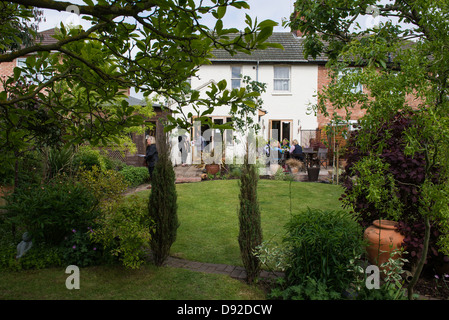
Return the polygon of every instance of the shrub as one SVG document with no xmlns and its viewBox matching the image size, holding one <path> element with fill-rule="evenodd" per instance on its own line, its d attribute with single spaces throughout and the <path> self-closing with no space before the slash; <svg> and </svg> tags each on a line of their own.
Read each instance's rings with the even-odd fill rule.
<svg viewBox="0 0 449 320">
<path fill-rule="evenodd" d="M 87 170 L 91 170 L 94 166 L 98 167 L 102 171 L 107 170 L 105 158 L 100 152 L 100 151 L 93 148 L 89 146 L 81 146 L 74 156 L 73 161 L 73 165 L 76 171 L 82 168 Z"/>
<path fill-rule="evenodd" d="M 290 250 L 289 267 L 286 271 L 287 287 L 301 285 L 313 279 L 326 286 L 329 290 L 341 293 L 347 289 L 352 279 L 347 271 L 350 260 L 363 252 L 362 230 L 351 214 L 345 211 L 329 210 L 325 211 L 310 208 L 292 217 L 291 221 L 286 226 L 287 234 L 284 240 L 285 244 Z"/>
<path fill-rule="evenodd" d="M 15 244 L 8 244 L 2 243 L 0 246 L 0 270 L 13 270 L 15 271 L 33 269 L 42 269 L 52 267 L 58 267 L 64 265 L 62 257 L 62 253 L 60 247 L 51 246 L 41 243 L 34 244 L 29 251 L 27 251 L 25 255 L 19 259 L 16 259 L 17 252 Z"/>
<path fill-rule="evenodd" d="M 99 264 L 101 260 L 103 251 L 101 245 L 93 243 L 91 239 L 91 234 L 93 233 L 93 229 L 91 227 L 87 227 L 86 230 L 80 230 L 72 229 L 72 234 L 66 237 L 62 243 L 61 248 L 63 261 L 64 261 L 66 265 L 75 265 L 81 267 L 85 267 Z"/>
<path fill-rule="evenodd" d="M 170 251 L 171 245 L 175 242 L 179 225 L 177 213 L 177 195 L 175 183 L 175 173 L 170 158 L 169 146 L 166 142 L 166 135 L 160 135 L 164 138 L 159 143 L 160 147 L 158 160 L 155 167 L 152 179 L 152 187 L 149 199 L 149 214 L 157 227 L 151 231 L 151 246 L 154 262 L 158 266 L 162 265 L 168 256 Z"/>
<path fill-rule="evenodd" d="M 148 181 L 150 177 L 149 175 L 148 168 L 144 167 L 125 166 L 122 170 L 119 171 L 124 177 L 131 187 L 134 187 L 142 184 Z"/>
<path fill-rule="evenodd" d="M 353 209 L 358 215 L 362 226 L 367 227 L 372 221 L 384 216 L 379 206 L 387 207 L 389 212 L 397 211 L 396 218 L 401 233 L 405 236 L 404 243 L 409 253 L 407 258 L 413 265 L 421 255 L 424 240 L 424 220 L 420 212 L 423 188 L 423 184 L 426 177 L 425 169 L 427 164 L 424 153 L 417 152 L 412 155 L 406 154 L 407 140 L 407 131 L 417 127 L 414 112 L 397 114 L 382 124 L 371 144 L 375 146 L 382 146 L 380 155 L 371 155 L 359 147 L 359 141 L 365 138 L 363 131 L 354 131 L 348 141 L 346 151 L 347 164 L 343 177 L 343 185 L 345 190 L 342 199 L 345 207 Z M 433 223 L 427 261 L 433 263 L 440 263 L 448 259 L 438 252 L 439 248 L 437 244 L 439 237 L 438 223 Z M 370 158 L 376 160 L 378 164 L 378 170 L 365 166 L 368 170 L 362 171 L 363 164 L 368 162 Z M 377 189 L 378 195 L 389 190 L 388 198 L 384 197 L 383 201 L 379 201 L 373 195 Z M 439 168 L 438 167 L 431 173 L 434 184 L 439 182 Z M 377 188 L 367 182 L 372 181 L 377 176 L 379 181 L 386 182 L 383 186 L 378 184 Z"/>
<path fill-rule="evenodd" d="M 91 237 L 94 242 L 100 244 L 114 256 L 118 257 L 126 267 L 137 268 L 145 261 L 145 257 L 148 255 L 149 243 L 151 238 L 150 231 L 154 229 L 154 225 L 148 214 L 148 201 L 133 195 L 118 202 L 114 209 L 103 213 L 97 221 L 99 225 L 92 232 Z"/>
<path fill-rule="evenodd" d="M 261 245 L 262 239 L 261 217 L 257 195 L 257 187 L 258 175 L 256 166 L 248 163 L 248 156 L 246 156 L 244 165 L 242 167 L 242 174 L 240 178 L 240 196 L 239 194 L 240 203 L 238 215 L 239 221 L 239 233 L 238 240 L 242 259 L 247 275 L 247 280 L 250 284 L 255 281 L 259 275 L 260 271 L 260 261 L 258 256 L 254 254 L 257 246 Z"/>
<path fill-rule="evenodd" d="M 95 199 L 90 191 L 86 189 L 84 185 L 71 178 L 63 177 L 59 177 L 51 180 L 45 185 L 36 184 L 24 185 L 15 189 L 14 193 L 6 197 L 6 209 L 8 213 L 6 218 L 6 222 L 29 232 L 37 242 L 45 242 L 50 245 L 59 245 L 65 236 L 69 235 L 73 228 L 85 228 L 90 225 L 97 216 L 96 203 Z"/>
<path fill-rule="evenodd" d="M 114 170 L 106 170 L 102 171 L 99 167 L 95 166 L 90 170 L 82 169 L 78 172 L 76 179 L 81 182 L 94 197 L 101 209 L 106 210 L 108 206 L 112 206 L 123 197 L 123 193 L 127 190 L 128 184 L 125 180 L 123 175 Z"/>
</svg>

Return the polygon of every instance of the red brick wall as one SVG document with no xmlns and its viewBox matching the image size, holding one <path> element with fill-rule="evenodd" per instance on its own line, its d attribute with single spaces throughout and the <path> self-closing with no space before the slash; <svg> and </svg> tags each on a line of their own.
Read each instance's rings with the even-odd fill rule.
<svg viewBox="0 0 449 320">
<path fill-rule="evenodd" d="M 16 68 L 16 60 L 11 61 L 13 62 L 6 62 L 0 63 L 0 76 L 2 80 L 6 80 L 6 78 L 12 75 L 13 75 L 13 70 L 15 66 Z M 4 90 L 3 89 L 2 83 L 0 81 L 0 91 Z"/>
<path fill-rule="evenodd" d="M 334 109 L 333 105 L 327 101 L 325 104 L 328 114 L 329 112 L 329 118 L 320 112 L 317 113 L 318 126 L 320 129 L 324 127 L 329 123 L 332 118 L 333 113 L 336 112 L 340 116 L 344 118 L 346 117 L 346 111 L 341 109 Z M 329 74 L 329 72 L 325 65 L 318 65 L 318 83 L 317 88 L 319 93 L 329 84 L 331 80 Z M 366 111 L 359 108 L 355 108 L 350 110 L 351 114 L 351 120 L 356 120 L 362 118 Z"/>
<path fill-rule="evenodd" d="M 320 112 L 317 113 L 318 128 L 322 128 L 325 127 L 331 119 L 334 111 L 340 116 L 344 118 L 346 114 L 345 110 L 335 110 L 331 103 L 327 101 L 325 104 L 330 117 L 326 117 Z M 328 70 L 324 65 L 318 65 L 318 83 L 317 87 L 319 92 L 329 84 L 331 79 L 330 78 Z M 350 110 L 351 114 L 351 120 L 355 120 L 359 119 L 365 115 L 366 110 L 357 107 Z M 406 103 L 410 106 L 414 108 L 418 107 L 418 105 L 422 104 L 422 100 L 418 99 L 413 95 L 406 95 Z M 365 87 L 364 90 L 368 90 Z"/>
</svg>

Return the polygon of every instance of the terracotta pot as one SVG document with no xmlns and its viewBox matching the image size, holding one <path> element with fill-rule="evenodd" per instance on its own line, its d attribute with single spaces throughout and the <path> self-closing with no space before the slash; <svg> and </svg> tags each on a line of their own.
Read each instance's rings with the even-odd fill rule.
<svg viewBox="0 0 449 320">
<path fill-rule="evenodd" d="M 299 170 L 298 167 L 290 167 L 292 173 L 298 173 Z"/>
<path fill-rule="evenodd" d="M 375 220 L 372 225 L 365 230 L 364 235 L 365 239 L 370 243 L 366 248 L 369 262 L 380 266 L 385 262 L 387 262 L 390 257 L 391 252 L 401 248 L 404 237 L 397 230 L 395 221 L 385 220 Z"/>
<path fill-rule="evenodd" d="M 205 169 L 206 167 L 206 172 L 209 174 L 214 175 L 219 172 L 220 166 L 219 164 L 206 164 Z"/>
</svg>

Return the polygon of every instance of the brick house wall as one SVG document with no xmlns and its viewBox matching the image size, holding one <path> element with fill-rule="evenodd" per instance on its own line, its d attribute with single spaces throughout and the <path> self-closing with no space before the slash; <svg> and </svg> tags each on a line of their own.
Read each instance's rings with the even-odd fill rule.
<svg viewBox="0 0 449 320">
<path fill-rule="evenodd" d="M 16 66 L 16 60 L 14 60 L 10 62 L 4 62 L 0 63 L 0 76 L 2 81 L 5 81 L 9 76 L 13 75 L 13 70 Z M 0 82 L 0 91 L 3 91 L 4 88 L 2 82 Z"/>
</svg>

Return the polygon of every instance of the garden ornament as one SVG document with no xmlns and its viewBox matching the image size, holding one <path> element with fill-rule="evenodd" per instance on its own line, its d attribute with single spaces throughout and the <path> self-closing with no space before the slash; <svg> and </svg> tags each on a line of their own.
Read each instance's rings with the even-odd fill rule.
<svg viewBox="0 0 449 320">
<path fill-rule="evenodd" d="M 18 259 L 22 257 L 32 246 L 31 236 L 30 236 L 28 232 L 25 232 L 22 236 L 22 241 L 18 244 L 17 249 L 17 254 L 16 259 Z"/>
</svg>

